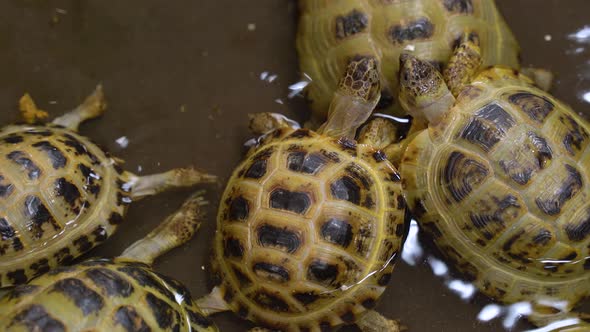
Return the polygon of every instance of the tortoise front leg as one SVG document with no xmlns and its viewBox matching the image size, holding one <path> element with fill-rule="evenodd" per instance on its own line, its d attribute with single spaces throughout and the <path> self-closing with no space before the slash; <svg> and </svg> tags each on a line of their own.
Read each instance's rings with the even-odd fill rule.
<svg viewBox="0 0 590 332">
<path fill-rule="evenodd" d="M 125 172 L 124 177 L 126 180 L 126 185 L 130 187 L 131 197 L 136 200 L 162 192 L 171 189 L 175 188 L 190 187 L 196 184 L 203 183 L 214 183 L 217 181 L 217 177 L 198 170 L 192 167 L 190 168 L 177 168 L 161 173 L 143 176 L 138 176 L 129 172 Z"/>
<path fill-rule="evenodd" d="M 479 37 L 475 33 L 465 32 L 462 37 L 460 45 L 455 49 L 443 74 L 446 82 L 454 97 L 456 97 L 463 88 L 470 83 L 475 74 L 477 73 L 483 63 L 483 59 L 481 53 Z"/>
<path fill-rule="evenodd" d="M 107 105 L 104 96 L 103 90 L 101 85 L 98 85 L 92 94 L 87 97 L 84 102 L 73 110 L 53 120 L 53 124 L 61 125 L 74 131 L 78 131 L 79 124 L 90 119 L 95 118 L 103 114 Z"/>
<path fill-rule="evenodd" d="M 399 332 L 407 329 L 403 326 L 397 321 L 389 319 L 380 314 L 374 310 L 370 310 L 361 317 L 356 323 L 359 328 L 364 332 Z"/>
</svg>

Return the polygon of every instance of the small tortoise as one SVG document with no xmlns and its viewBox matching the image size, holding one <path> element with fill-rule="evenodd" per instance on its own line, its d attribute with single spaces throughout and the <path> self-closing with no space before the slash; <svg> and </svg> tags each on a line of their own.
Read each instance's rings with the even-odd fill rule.
<svg viewBox="0 0 590 332">
<path fill-rule="evenodd" d="M 519 45 L 492 0 L 339 0 L 335 1 L 317 0 L 299 0 L 300 14 L 297 42 L 301 71 L 313 79 L 306 92 L 313 111 L 312 124 L 321 123 L 326 117 L 331 97 L 349 61 L 359 57 L 374 58 L 379 64 L 381 76 L 381 99 L 377 109 L 383 112 L 400 114 L 397 103 L 399 56 L 404 50 L 412 50 L 414 55 L 432 62 L 441 68 L 446 64 L 464 29 L 469 29 L 479 34 L 482 41 L 483 65 L 502 64 L 519 69 Z M 537 70 L 534 75 L 541 74 L 550 79 L 548 72 Z"/>
<path fill-rule="evenodd" d="M 385 130 L 366 130 L 358 143 L 354 140 L 356 130 L 368 118 L 379 98 L 379 85 L 375 60 L 363 59 L 351 63 L 333 101 L 329 121 L 317 132 L 290 127 L 288 122 L 276 115 L 262 114 L 255 115 L 250 127 L 258 133 L 274 128 L 235 170 L 223 195 L 218 216 L 218 231 L 214 241 L 213 266 L 220 276 L 220 284 L 206 297 L 198 301 L 199 306 L 208 314 L 229 310 L 266 328 L 288 331 L 323 331 L 342 324 L 356 324 L 365 331 L 398 331 L 397 322 L 387 319 L 372 310 L 389 281 L 405 230 L 405 204 L 401 190 L 401 182 L 397 172 L 378 148 Z"/>
<path fill-rule="evenodd" d="M 582 299 L 590 295 L 590 125 L 567 106 L 533 85 L 531 80 L 512 69 L 497 66 L 481 71 L 477 70 L 482 61 L 478 39 L 467 32 L 443 76 L 429 63 L 409 55 L 401 55 L 400 102 L 413 117 L 426 117 L 429 127 L 413 137 L 403 155 L 400 167 L 409 208 L 443 255 L 485 294 L 500 302 L 511 303 L 526 301 L 533 303 L 532 322 L 539 325 L 575 314 L 568 312 Z M 562 312 L 557 310 L 564 300 L 566 309 Z"/>
<path fill-rule="evenodd" d="M 168 218 L 143 239 L 130 246 L 120 257 L 113 259 L 92 259 L 70 267 L 59 267 L 25 285 L 17 286 L 0 300 L 0 331 L 110 331 L 114 332 L 133 331 L 212 331 L 217 331 L 216 327 L 206 318 L 192 300 L 189 291 L 178 282 L 152 270 L 151 265 L 154 259 L 171 249 L 189 240 L 197 230 L 203 217 L 201 212 L 202 206 L 206 203 L 199 193 L 185 202 L 182 208 Z"/>
<path fill-rule="evenodd" d="M 101 115 L 105 109 L 105 103 L 101 86 L 78 107 L 48 124 L 42 125 L 27 124 L 6 126 L 0 130 L 0 288 L 21 284 L 61 264 L 65 264 L 108 238 L 122 221 L 127 208 L 132 201 L 174 187 L 191 186 L 197 183 L 215 181 L 215 177 L 200 172 L 194 169 L 176 169 L 160 174 L 140 177 L 122 170 L 120 160 L 112 157 L 86 138 L 77 133 L 78 125 L 83 121 Z M 21 101 L 21 109 L 28 123 L 46 117 L 46 113 L 37 109 L 29 96 L 25 95 Z"/>
</svg>

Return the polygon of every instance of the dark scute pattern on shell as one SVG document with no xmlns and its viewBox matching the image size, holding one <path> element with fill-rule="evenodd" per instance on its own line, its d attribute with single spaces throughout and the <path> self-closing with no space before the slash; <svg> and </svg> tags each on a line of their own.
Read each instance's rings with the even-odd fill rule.
<svg viewBox="0 0 590 332">
<path fill-rule="evenodd" d="M 81 202 L 80 203 L 81 196 L 80 192 L 76 186 L 72 183 L 62 177 L 56 180 L 54 185 L 55 187 L 55 191 L 56 195 L 62 197 L 69 206 L 72 211 L 77 214 L 80 212 L 80 208 Z"/>
<path fill-rule="evenodd" d="M 236 221 L 246 220 L 249 215 L 249 203 L 242 195 L 237 197 L 233 198 L 229 204 L 229 219 Z"/>
<path fill-rule="evenodd" d="M 322 225 L 320 230 L 322 238 L 327 241 L 338 245 L 346 248 L 350 245 L 353 236 L 352 227 L 347 221 L 332 218 L 327 221 Z"/>
<path fill-rule="evenodd" d="M 9 279 L 15 284 L 22 284 L 26 282 L 28 278 L 27 277 L 24 269 L 17 269 L 17 270 L 9 272 L 6 274 Z"/>
<path fill-rule="evenodd" d="M 278 209 L 293 212 L 299 214 L 304 214 L 308 210 L 311 205 L 312 201 L 308 193 L 302 192 L 294 192 L 284 189 L 276 189 L 271 192 L 270 197 L 270 207 L 274 209 Z"/>
<path fill-rule="evenodd" d="M 13 238 L 16 234 L 15 230 L 11 226 L 5 218 L 0 218 L 0 238 L 3 240 L 8 240 Z"/>
<path fill-rule="evenodd" d="M 454 150 L 451 154 L 444 170 L 443 177 L 443 182 L 450 192 L 455 201 L 459 202 L 469 195 L 473 189 L 473 187 L 482 183 L 489 173 L 489 170 L 482 164 L 472 159 L 466 157 L 463 153 Z"/>
<path fill-rule="evenodd" d="M 38 166 L 30 159 L 27 156 L 24 152 L 20 151 L 14 151 L 6 155 L 8 159 L 21 166 L 23 170 L 27 171 L 29 179 L 34 180 L 38 179 L 42 173 Z"/>
<path fill-rule="evenodd" d="M 31 285 L 25 284 L 24 285 L 20 285 L 16 287 L 7 295 L 9 299 L 17 299 L 23 297 L 23 296 L 31 294 L 37 291 L 40 287 L 35 285 Z"/>
<path fill-rule="evenodd" d="M 134 292 L 134 287 L 124 278 L 116 272 L 112 270 L 104 268 L 94 268 L 86 271 L 85 274 L 100 288 L 109 296 L 113 296 L 128 297 Z"/>
<path fill-rule="evenodd" d="M 67 163 L 67 159 L 63 153 L 56 147 L 47 141 L 41 141 L 31 145 L 41 151 L 45 152 L 50 160 L 52 165 L 54 169 L 59 169 L 65 167 Z"/>
<path fill-rule="evenodd" d="M 302 240 L 299 234 L 285 228 L 281 228 L 268 224 L 264 224 L 256 229 L 258 241 L 262 246 L 267 247 L 271 247 L 280 248 L 289 253 L 294 253 L 300 247 Z"/>
<path fill-rule="evenodd" d="M 310 280 L 316 281 L 325 284 L 330 285 L 337 279 L 339 271 L 337 265 L 332 264 L 319 260 L 315 260 L 311 262 L 308 268 L 307 277 Z"/>
<path fill-rule="evenodd" d="M 167 302 L 159 298 L 151 293 L 146 294 L 146 300 L 151 310 L 153 315 L 157 322 L 159 327 L 163 329 L 169 328 L 173 324 L 175 311 Z"/>
<path fill-rule="evenodd" d="M 97 313 L 104 307 L 104 301 L 101 295 L 86 286 L 81 280 L 72 278 L 66 278 L 58 281 L 53 285 L 52 292 L 60 293 L 74 302 L 74 303 L 83 313 L 86 316 L 93 313 Z"/>
<path fill-rule="evenodd" d="M 0 198 L 5 198 L 9 196 L 13 192 L 14 188 L 13 184 L 9 183 L 2 183 L 1 182 L 4 182 L 5 178 L 4 177 L 0 175 L 0 193 Z"/>
<path fill-rule="evenodd" d="M 496 104 L 488 104 L 476 112 L 459 134 L 460 137 L 480 147 L 486 152 L 492 149 L 501 139 L 505 137 L 508 130 L 514 126 L 515 122 L 514 118 L 507 113 L 502 107 Z"/>
<path fill-rule="evenodd" d="M 224 241 L 224 256 L 227 257 L 233 257 L 240 258 L 243 256 L 244 250 L 243 246 L 240 241 L 241 240 L 231 237 L 230 238 L 226 238 Z"/>
<path fill-rule="evenodd" d="M 274 280 L 284 282 L 290 281 L 290 275 L 288 270 L 281 266 L 269 263 L 263 262 L 258 262 L 253 265 L 253 270 L 260 276 L 266 277 L 266 279 Z"/>
<path fill-rule="evenodd" d="M 213 325 L 212 321 L 211 321 L 204 316 L 200 313 L 196 311 L 190 310 L 187 311 L 191 323 L 195 324 L 203 328 L 207 328 Z"/>
<path fill-rule="evenodd" d="M 62 229 L 56 222 L 51 214 L 42 202 L 40 198 L 36 196 L 28 196 L 25 200 L 24 213 L 25 217 L 28 218 L 27 227 L 32 234 L 33 232 L 33 237 L 37 239 L 42 237 L 44 232 L 43 229 L 43 224 L 48 223 L 52 225 L 55 231 Z"/>
<path fill-rule="evenodd" d="M 343 176 L 332 183 L 330 187 L 332 196 L 336 199 L 345 200 L 350 202 L 356 205 L 360 205 L 361 195 L 360 188 L 354 180 L 354 179 L 349 176 Z"/>
<path fill-rule="evenodd" d="M 290 312 L 290 307 L 287 302 L 286 302 L 276 294 L 272 294 L 268 292 L 260 290 L 255 293 L 252 298 L 258 305 L 264 308 L 277 312 Z"/>
<path fill-rule="evenodd" d="M 537 198 L 535 201 L 541 211 L 548 215 L 556 215 L 560 213 L 563 206 L 566 202 L 574 197 L 580 190 L 583 186 L 582 176 L 578 170 L 574 167 L 566 164 L 565 167 L 567 177 L 558 189 L 556 187 L 551 198 L 545 199 Z"/>
<path fill-rule="evenodd" d="M 118 308 L 115 314 L 114 320 L 116 325 L 120 325 L 125 331 L 130 332 L 147 332 L 152 331 L 144 320 L 137 312 L 133 307 L 129 306 L 123 306 Z"/>
<path fill-rule="evenodd" d="M 132 278 L 140 285 L 145 287 L 149 287 L 155 290 L 167 298 L 174 299 L 174 295 L 150 272 L 147 271 L 144 267 L 129 265 L 130 266 L 121 267 L 116 270 L 124 273 Z"/>
<path fill-rule="evenodd" d="M 422 39 L 427 39 L 433 36 L 434 32 L 434 26 L 430 20 L 426 17 L 422 17 L 414 21 L 409 22 L 404 25 L 396 25 L 390 28 L 389 33 L 389 37 L 393 43 L 402 44 L 408 41 L 412 41 Z"/>
<path fill-rule="evenodd" d="M 585 128 L 582 127 L 575 119 L 568 115 L 564 115 L 559 118 L 560 122 L 567 126 L 569 130 L 565 135 L 563 140 L 563 144 L 566 149 L 572 156 L 581 151 L 587 146 L 588 142 L 589 135 Z"/>
<path fill-rule="evenodd" d="M 568 237 L 571 241 L 578 242 L 585 240 L 590 234 L 590 207 L 586 211 L 586 215 L 583 220 L 578 220 L 577 223 L 568 223 L 565 227 L 565 231 Z"/>
<path fill-rule="evenodd" d="M 48 314 L 44 307 L 40 305 L 33 304 L 27 307 L 14 316 L 9 326 L 13 326 L 19 324 L 26 326 L 29 331 L 65 332 L 66 330 L 65 326 L 57 319 Z"/>
<path fill-rule="evenodd" d="M 336 19 L 336 36 L 339 40 L 356 34 L 364 31 L 368 25 L 369 21 L 367 15 L 360 11 L 355 9 L 346 15 L 342 16 L 338 16 Z"/>
<path fill-rule="evenodd" d="M 266 173 L 267 167 L 267 160 L 265 159 L 258 159 L 260 160 L 255 160 L 250 167 L 249 167 L 244 176 L 246 178 L 259 179 L 263 177 Z"/>
<path fill-rule="evenodd" d="M 317 153 L 313 153 L 307 154 L 302 151 L 297 151 L 289 154 L 287 163 L 287 167 L 291 170 L 297 172 L 308 174 L 317 174 L 326 163 L 326 158 L 321 154 Z"/>
<path fill-rule="evenodd" d="M 473 5 L 472 0 L 443 0 L 443 3 L 446 9 L 450 12 L 466 14 L 473 14 Z"/>
<path fill-rule="evenodd" d="M 520 92 L 512 95 L 508 97 L 509 102 L 517 106 L 526 114 L 533 120 L 541 124 L 549 114 L 554 110 L 555 106 L 547 98 L 536 95 L 529 92 Z"/>
</svg>

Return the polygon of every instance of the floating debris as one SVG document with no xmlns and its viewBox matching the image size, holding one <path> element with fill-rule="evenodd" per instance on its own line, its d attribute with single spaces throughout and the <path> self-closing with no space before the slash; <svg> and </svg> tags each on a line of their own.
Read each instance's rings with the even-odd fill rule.
<svg viewBox="0 0 590 332">
<path fill-rule="evenodd" d="M 271 83 L 277 79 L 278 77 L 278 75 L 276 74 L 272 74 L 267 71 L 263 71 L 259 76 L 260 80 L 262 80 Z"/>
<path fill-rule="evenodd" d="M 303 74 L 304 78 L 304 79 L 300 81 L 289 86 L 288 88 L 291 92 L 288 94 L 288 98 L 290 99 L 298 95 L 304 90 L 306 86 L 310 84 L 312 81 L 311 77 L 305 73 Z"/>
<path fill-rule="evenodd" d="M 274 100 L 276 101 L 275 102 L 278 104 L 279 104 L 283 105 L 284 103 L 282 99 L 278 98 Z"/>
<path fill-rule="evenodd" d="M 576 32 L 569 35 L 568 34 L 568 39 L 575 41 L 579 43 L 590 43 L 590 26 L 584 26 L 584 27 Z"/>
<path fill-rule="evenodd" d="M 129 140 L 126 136 L 122 136 L 115 141 L 120 147 L 124 149 L 125 148 L 129 145 Z"/>
<path fill-rule="evenodd" d="M 247 26 L 248 31 L 255 31 L 256 29 L 256 24 L 254 23 L 249 23 Z"/>
<path fill-rule="evenodd" d="M 469 299 L 475 294 L 476 290 L 475 286 L 473 284 L 457 279 L 450 281 L 447 285 L 449 289 L 459 295 L 463 300 L 467 300 Z"/>
<path fill-rule="evenodd" d="M 551 41 L 552 39 L 552 35 L 548 34 L 547 33 L 544 37 L 544 40 L 547 41 Z"/>
<path fill-rule="evenodd" d="M 503 309 L 500 305 L 494 304 L 488 304 L 480 311 L 477 317 L 477 319 L 481 321 L 486 322 L 490 321 L 500 316 L 503 311 Z"/>
<path fill-rule="evenodd" d="M 419 242 L 418 237 L 419 228 L 417 222 L 414 220 L 412 220 L 410 226 L 409 232 L 406 240 L 403 246 L 402 255 L 403 261 L 412 266 L 417 265 L 422 259 L 424 252 Z"/>
</svg>

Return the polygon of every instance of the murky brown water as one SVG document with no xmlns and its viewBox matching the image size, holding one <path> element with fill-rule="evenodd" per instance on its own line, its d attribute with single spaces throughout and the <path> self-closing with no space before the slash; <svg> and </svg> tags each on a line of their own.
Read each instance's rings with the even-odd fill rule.
<svg viewBox="0 0 590 332">
<path fill-rule="evenodd" d="M 286 99 L 288 85 L 298 80 L 297 61 L 294 44 L 296 10 L 293 1 L 275 0 L 158 1 L 154 0 L 97 1 L 75 0 L 3 0 L 0 8 L 0 124 L 17 120 L 17 99 L 26 91 L 30 92 L 41 107 L 56 115 L 75 106 L 101 81 L 104 85 L 110 107 L 103 119 L 83 125 L 82 132 L 127 161 L 127 169 L 135 171 L 141 166 L 142 174 L 193 164 L 226 178 L 243 155 L 242 143 L 248 138 L 246 113 L 272 110 L 301 120 L 307 111 L 302 98 Z M 590 22 L 590 0 L 497 0 L 499 6 L 522 45 L 524 64 L 548 68 L 556 73 L 558 80 L 551 92 L 590 118 L 590 105 L 581 98 L 590 88 L 590 44 L 575 43 L 567 38 Z M 502 331 L 500 321 L 481 325 L 475 318 L 482 306 L 465 302 L 446 288 L 441 279 L 433 276 L 428 266 L 410 267 L 401 261 L 377 310 L 391 317 L 398 317 L 413 331 Z M 216 202 L 221 192 L 221 188 L 209 187 L 209 215 L 200 232 L 191 243 L 158 260 L 157 269 L 184 282 L 197 298 L 207 292 L 209 242 L 215 229 Z M 181 203 L 188 191 L 163 194 L 134 204 L 118 233 L 91 255 L 113 256 L 146 233 Z M 245 324 L 228 313 L 214 317 L 222 331 L 242 331 Z M 279 76 L 271 83 L 260 80 L 259 75 L 265 71 Z M 124 135 L 131 141 L 124 150 L 114 141 Z M 255 31 L 248 30 L 248 24 L 255 24 Z"/>
</svg>

